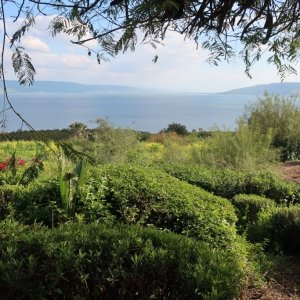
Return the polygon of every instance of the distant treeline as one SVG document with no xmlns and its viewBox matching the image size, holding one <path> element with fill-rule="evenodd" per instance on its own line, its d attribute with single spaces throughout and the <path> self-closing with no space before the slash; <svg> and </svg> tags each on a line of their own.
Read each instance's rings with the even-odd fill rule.
<svg viewBox="0 0 300 300">
<path fill-rule="evenodd" d="M 20 140 L 29 141 L 35 141 L 48 140 L 59 141 L 71 139 L 77 136 L 73 130 L 69 129 L 54 129 L 52 130 L 45 130 L 29 131 L 31 130 L 26 131 L 4 132 L 0 133 L 0 142 L 5 141 L 16 141 Z M 148 132 L 139 132 L 139 140 L 146 140 L 152 135 Z M 85 129 L 86 137 L 92 137 L 97 130 L 98 129 Z"/>
<path fill-rule="evenodd" d="M 61 140 L 66 140 L 71 138 L 75 135 L 68 129 L 56 129 L 52 130 L 48 130 L 30 131 L 18 131 L 6 133 L 0 133 L 0 141 L 8 141 L 25 140 L 32 141 L 32 140 L 36 141 L 45 140 L 52 140 L 56 141 Z"/>
<path fill-rule="evenodd" d="M 13 132 L 7 132 L 9 133 L 4 132 L 0 133 L 0 142 L 5 141 L 16 141 L 20 140 L 31 141 L 35 141 L 48 140 L 59 141 L 71 139 L 78 136 L 75 130 L 69 129 L 38 130 L 34 131 L 26 130 L 28 131 L 20 131 L 20 130 Z M 194 130 L 191 132 L 186 132 L 185 136 L 186 135 L 191 134 L 198 136 L 200 138 L 205 138 L 211 136 L 212 132 L 206 131 L 198 131 Z M 148 140 L 152 136 L 154 136 L 158 134 L 152 134 L 148 132 L 141 131 L 137 131 L 139 140 L 142 141 Z M 85 137 L 92 137 L 95 132 L 96 134 L 97 128 L 91 129 L 86 128 L 85 131 Z M 174 131 L 172 131 L 181 136 L 181 132 Z M 164 128 L 160 133 L 167 132 Z"/>
</svg>

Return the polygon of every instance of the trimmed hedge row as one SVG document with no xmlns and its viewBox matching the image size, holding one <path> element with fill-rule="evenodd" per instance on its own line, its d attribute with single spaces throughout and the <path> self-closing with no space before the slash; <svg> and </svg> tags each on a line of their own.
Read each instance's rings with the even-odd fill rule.
<svg viewBox="0 0 300 300">
<path fill-rule="evenodd" d="M 57 218 L 58 214 L 54 213 L 60 205 L 60 195 L 58 181 L 54 179 L 44 179 L 40 180 L 37 180 L 26 186 L 10 185 L 0 186 L 0 220 L 3 220 L 9 214 L 26 224 L 32 224 L 35 222 L 41 222 L 48 226 L 52 226 L 55 218 Z"/>
<path fill-rule="evenodd" d="M 263 197 L 256 195 L 239 194 L 235 196 L 231 201 L 235 208 L 238 219 L 237 226 L 241 233 L 246 232 L 254 226 L 257 222 L 259 218 L 260 213 L 269 209 L 275 208 L 275 203 L 273 200 Z"/>
<path fill-rule="evenodd" d="M 151 226 L 181 234 L 197 239 L 205 241 L 216 247 L 234 247 L 236 239 L 236 232 L 235 223 L 237 219 L 235 213 L 234 208 L 227 200 L 213 195 L 199 188 L 179 180 L 159 170 L 126 164 L 109 166 L 100 169 L 93 168 L 84 185 L 80 186 L 80 193 L 76 201 L 75 215 L 85 222 L 111 220 L 131 224 L 139 224 L 145 226 Z M 3 207 L 1 216 L 3 220 L 9 211 L 14 218 L 26 224 L 32 224 L 36 222 L 41 222 L 47 226 L 52 227 L 64 222 L 68 219 L 61 206 L 61 200 L 57 180 L 43 179 L 35 182 L 25 187 L 12 186 L 0 187 L 0 201 Z"/>
<path fill-rule="evenodd" d="M 13 204 L 14 198 L 14 194 L 15 187 L 13 186 L 6 185 L 4 186 L 0 186 L 0 220 L 3 220 L 10 212 L 10 206 L 12 202 Z"/>
<path fill-rule="evenodd" d="M 0 299 L 205 299 L 209 300 L 234 299 L 238 293 L 239 285 L 244 278 L 244 274 L 234 255 L 227 251 L 212 249 L 207 245 L 182 236 L 136 226 L 115 225 L 111 227 L 101 224 L 67 224 L 53 230 L 40 226 L 26 227 L 2 221 L 0 225 Z"/>
<path fill-rule="evenodd" d="M 169 174 L 179 179 L 202 188 L 219 196 L 231 199 L 236 195 L 241 194 L 254 194 L 273 199 L 278 203 L 300 203 L 300 190 L 299 185 L 285 182 L 275 175 L 270 172 L 264 172 L 260 171 L 251 173 L 234 171 L 230 169 L 215 169 L 196 166 L 166 164 L 162 164 L 160 167 Z"/>
<path fill-rule="evenodd" d="M 115 165 L 107 166 L 100 170 L 93 170 L 93 178 L 99 178 L 93 182 L 98 182 L 98 188 L 102 189 L 102 193 L 97 192 L 97 185 L 94 189 L 94 193 L 102 195 L 103 199 L 109 204 L 109 210 L 111 214 L 121 221 L 127 223 L 140 224 L 146 226 L 153 226 L 163 229 L 186 235 L 193 238 L 206 241 L 215 246 L 220 247 L 231 247 L 236 238 L 236 232 L 235 223 L 237 219 L 232 205 L 225 199 L 213 195 L 199 188 L 179 180 L 161 171 L 154 169 L 127 164 L 125 165 Z M 84 201 L 84 192 L 81 196 L 82 201 Z M 103 184 L 99 186 L 99 182 Z"/>
<path fill-rule="evenodd" d="M 300 241 L 299 237 L 300 229 L 300 206 L 292 206 L 290 207 L 280 207 L 261 213 L 260 217 L 256 225 L 251 232 L 251 240 L 261 242 L 266 242 L 267 246 L 270 250 L 281 251 L 287 254 L 290 254 L 300 256 Z"/>
</svg>

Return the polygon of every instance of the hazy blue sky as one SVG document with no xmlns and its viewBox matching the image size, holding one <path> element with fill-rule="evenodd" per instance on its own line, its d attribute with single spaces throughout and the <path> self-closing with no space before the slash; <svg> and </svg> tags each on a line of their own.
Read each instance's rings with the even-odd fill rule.
<svg viewBox="0 0 300 300">
<path fill-rule="evenodd" d="M 249 79 L 244 73 L 244 66 L 241 58 L 237 58 L 229 63 L 223 62 L 217 68 L 206 63 L 207 53 L 202 49 L 196 49 L 196 45 L 190 41 L 184 41 L 183 37 L 174 33 L 170 33 L 165 41 L 165 45 L 155 49 L 148 45 L 139 45 L 134 53 L 128 52 L 98 66 L 95 56 L 88 57 L 86 49 L 72 44 L 69 37 L 61 35 L 54 38 L 50 36 L 47 30 L 50 17 L 39 16 L 36 25 L 23 39 L 21 43 L 30 55 L 37 72 L 36 80 L 46 80 L 67 81 L 94 84 L 113 84 L 162 89 L 174 91 L 207 92 L 218 92 L 251 85 L 275 82 L 281 82 L 275 67 L 266 63 L 264 59 L 252 69 L 253 79 Z M 6 57 L 6 78 L 15 79 L 10 64 L 11 52 L 7 46 Z M 18 25 L 14 23 L 8 23 L 10 35 L 17 29 Z M 300 81 L 297 76 L 290 76 L 285 81 L 289 82 Z M 152 60 L 157 53 L 159 57 L 158 61 L 155 65 Z M 96 42 L 91 42 L 89 46 L 96 47 Z M 300 67 L 296 66 L 299 74 L 300 74 Z"/>
</svg>

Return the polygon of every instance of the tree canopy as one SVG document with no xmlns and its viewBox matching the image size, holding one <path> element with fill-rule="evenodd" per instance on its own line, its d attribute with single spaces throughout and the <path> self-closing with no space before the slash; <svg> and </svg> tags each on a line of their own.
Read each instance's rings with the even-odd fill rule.
<svg viewBox="0 0 300 300">
<path fill-rule="evenodd" d="M 195 41 L 196 45 L 208 50 L 210 54 L 208 60 L 212 63 L 217 65 L 222 59 L 228 60 L 238 55 L 243 58 L 245 65 L 245 72 L 250 76 L 250 69 L 253 64 L 260 59 L 264 52 L 268 52 L 268 62 L 274 64 L 282 78 L 290 73 L 296 72 L 293 66 L 297 61 L 300 47 L 300 1 L 296 0 L 281 1 L 277 0 L 230 0 L 226 1 L 212 0 L 1 0 L 0 17 L 2 21 L 3 39 L 8 39 L 11 46 L 15 48 L 13 59 L 13 65 L 16 73 L 21 83 L 32 83 L 35 71 L 29 58 L 22 48 L 18 47 L 18 43 L 22 37 L 34 24 L 35 16 L 40 15 L 54 16 L 49 25 L 49 30 L 53 36 L 63 32 L 69 35 L 72 43 L 86 47 L 89 55 L 95 54 L 98 63 L 127 50 L 134 50 L 141 37 L 143 43 L 149 43 L 154 47 L 163 42 L 167 34 L 171 31 L 180 33 L 186 38 Z M 6 30 L 6 23 L 8 18 L 22 21 L 21 27 L 12 36 L 8 36 Z M 89 48 L 87 41 L 96 40 L 98 47 L 94 49 Z"/>
<path fill-rule="evenodd" d="M 189 133 L 186 126 L 182 124 L 173 122 L 174 123 L 169 124 L 167 128 L 161 131 L 164 132 L 174 132 L 178 134 L 178 135 L 182 135 L 183 136 L 188 134 Z"/>
</svg>

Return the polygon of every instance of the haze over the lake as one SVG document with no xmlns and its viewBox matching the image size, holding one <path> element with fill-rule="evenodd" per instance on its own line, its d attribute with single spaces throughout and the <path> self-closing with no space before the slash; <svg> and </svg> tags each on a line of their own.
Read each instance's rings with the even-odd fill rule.
<svg viewBox="0 0 300 300">
<path fill-rule="evenodd" d="M 99 118 L 105 118 L 115 126 L 130 128 L 142 131 L 157 132 L 167 127 L 169 123 L 176 122 L 186 125 L 189 130 L 201 128 L 207 130 L 217 127 L 221 129 L 235 129 L 236 121 L 242 114 L 246 105 L 255 100 L 266 91 L 270 93 L 293 94 L 300 91 L 300 83 L 293 83 L 275 84 L 264 86 L 256 86 L 224 92 L 217 94 L 213 93 L 209 94 L 161 93 L 150 90 L 124 86 L 98 85 L 86 85 L 62 82 L 36 82 L 32 88 L 20 87 L 16 81 L 7 81 L 10 97 L 15 107 L 35 129 L 59 129 L 66 128 L 73 122 L 83 122 L 91 127 L 95 126 L 94 121 Z M 8 131 L 14 131 L 20 129 L 21 121 L 9 111 L 8 115 Z"/>
</svg>

